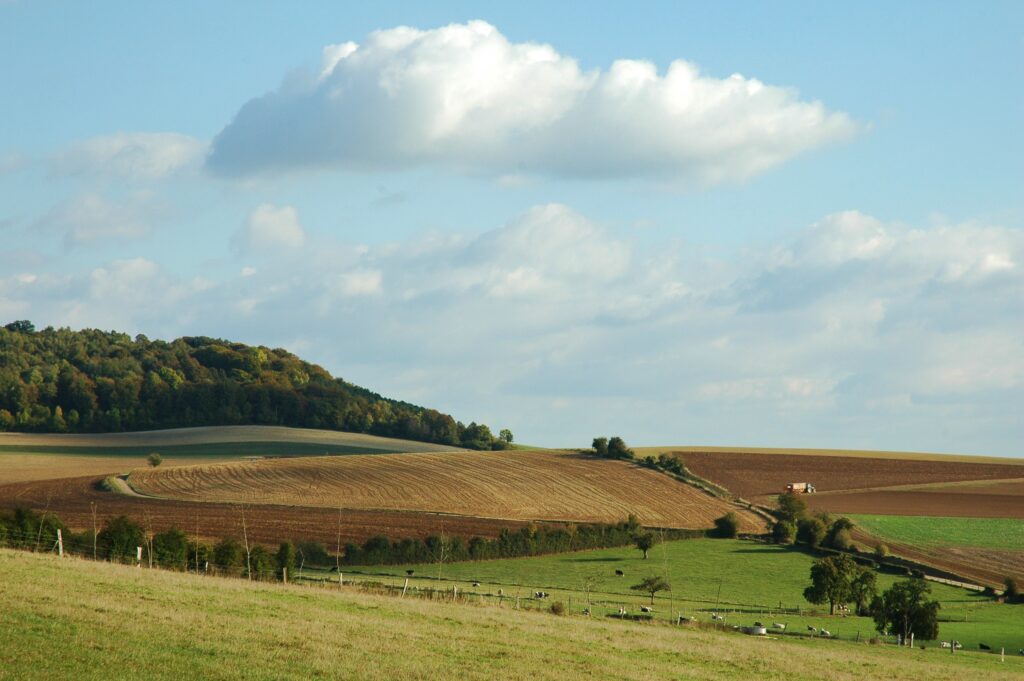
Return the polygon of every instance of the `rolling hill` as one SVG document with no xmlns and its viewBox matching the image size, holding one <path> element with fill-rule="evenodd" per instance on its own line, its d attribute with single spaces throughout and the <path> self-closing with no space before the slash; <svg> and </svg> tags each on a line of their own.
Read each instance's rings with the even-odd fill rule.
<svg viewBox="0 0 1024 681">
<path fill-rule="evenodd" d="M 471 423 L 467 426 L 438 411 L 387 398 L 331 375 L 323 368 L 302 360 L 287 351 L 205 337 L 184 337 L 168 342 L 113 332 L 48 328 L 37 332 L 31 322 L 19 321 L 0 328 L 0 431 L 63 433 L 114 432 L 225 425 L 267 425 L 348 431 L 478 449 L 504 448 L 510 438 L 496 438 L 486 425 Z"/>
</svg>

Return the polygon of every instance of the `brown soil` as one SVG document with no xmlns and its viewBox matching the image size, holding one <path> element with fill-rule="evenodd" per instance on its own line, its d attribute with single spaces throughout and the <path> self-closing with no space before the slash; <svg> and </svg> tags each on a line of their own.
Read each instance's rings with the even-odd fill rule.
<svg viewBox="0 0 1024 681">
<path fill-rule="evenodd" d="M 192 534 L 198 520 L 200 536 L 210 541 L 227 536 L 242 538 L 242 511 L 240 505 L 162 500 L 128 496 L 101 490 L 98 485 L 104 478 L 84 477 L 0 485 L 0 509 L 6 510 L 21 506 L 53 512 L 75 531 L 84 531 L 92 527 L 91 504 L 95 502 L 99 526 L 112 516 L 125 515 L 157 532 L 176 526 Z M 341 542 L 362 542 L 371 537 L 382 534 L 393 538 L 416 537 L 421 538 L 442 533 L 466 537 L 479 536 L 496 537 L 503 528 L 519 529 L 527 523 L 429 513 L 397 511 L 374 511 L 345 509 L 342 513 Z M 247 505 L 244 512 L 250 540 L 274 546 L 283 539 L 301 539 L 321 541 L 330 548 L 336 547 L 339 513 L 337 509 L 297 506 Z"/>
<path fill-rule="evenodd" d="M 727 489 L 735 495 L 748 499 L 777 494 L 790 482 L 812 482 L 819 491 L 869 489 L 899 485 L 939 483 L 972 480 L 1020 478 L 1023 468 L 1018 464 L 971 463 L 858 457 L 714 452 L 678 452 L 692 472 Z"/>
<path fill-rule="evenodd" d="M 1017 493 L 982 493 L 969 488 L 952 488 L 947 490 L 913 490 L 889 491 L 885 490 L 817 495 L 810 495 L 806 497 L 811 508 L 837 513 L 921 516 L 1013 518 L 1024 518 L 1024 488 L 1018 488 Z"/>
</svg>

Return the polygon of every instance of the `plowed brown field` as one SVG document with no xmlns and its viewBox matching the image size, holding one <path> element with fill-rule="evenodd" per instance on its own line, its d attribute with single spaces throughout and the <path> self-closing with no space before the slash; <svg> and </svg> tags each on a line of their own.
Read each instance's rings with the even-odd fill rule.
<svg viewBox="0 0 1024 681">
<path fill-rule="evenodd" d="M 859 457 L 714 452 L 679 452 L 689 469 L 697 475 L 724 487 L 737 496 L 752 500 L 780 493 L 788 482 L 813 482 L 820 492 L 834 491 L 870 490 L 901 485 L 946 483 L 970 480 L 1020 479 L 1024 473 L 1024 465 L 1018 461 L 1004 464 L 933 460 L 915 460 Z"/>
<path fill-rule="evenodd" d="M 735 507 L 663 474 L 625 462 L 598 459 L 573 453 L 515 451 L 511 452 L 468 452 L 441 454 L 357 455 L 224 463 L 159 470 L 137 470 L 130 478 L 131 485 L 144 494 L 187 501 L 257 502 L 267 504 L 452 513 L 460 515 L 500 519 L 593 522 L 616 522 L 634 513 L 644 525 L 679 528 L 703 528 L 712 526 L 714 520 Z M 751 513 L 741 512 L 743 531 L 761 531 L 764 523 Z"/>
<path fill-rule="evenodd" d="M 914 516 L 1024 518 L 1024 466 L 1022 460 L 971 462 L 962 457 L 872 458 L 860 453 L 856 456 L 730 452 L 680 452 L 691 471 L 747 499 L 769 505 L 788 482 L 812 482 L 820 492 L 803 497 L 812 509 L 837 513 Z M 1024 557 L 1020 551 L 960 546 L 917 546 L 886 541 L 894 553 L 985 583 L 997 584 L 1007 575 L 1024 575 L 1021 561 Z M 854 538 L 869 547 L 878 540 L 858 529 Z"/>
<path fill-rule="evenodd" d="M 242 537 L 242 508 L 236 504 L 189 502 L 135 497 L 102 491 L 96 486 L 103 478 L 85 477 L 6 484 L 0 486 L 0 512 L 20 506 L 54 513 L 77 532 L 92 528 L 92 504 L 96 505 L 97 519 L 101 527 L 111 517 L 125 515 L 157 532 L 177 527 L 191 534 L 198 528 L 200 536 L 208 540 L 216 540 L 227 536 Z M 361 542 L 380 534 L 395 538 L 413 537 L 422 538 L 442 532 L 463 537 L 479 536 L 496 537 L 503 528 L 517 529 L 527 524 L 522 522 L 415 512 L 358 510 L 347 509 L 341 512 L 341 542 Z M 271 545 L 286 539 L 303 539 L 320 541 L 333 550 L 338 540 L 339 510 L 300 506 L 246 505 L 244 511 L 250 540 Z"/>
</svg>

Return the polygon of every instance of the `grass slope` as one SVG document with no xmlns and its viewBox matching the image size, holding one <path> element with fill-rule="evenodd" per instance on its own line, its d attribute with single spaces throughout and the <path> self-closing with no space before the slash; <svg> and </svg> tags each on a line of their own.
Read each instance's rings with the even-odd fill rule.
<svg viewBox="0 0 1024 681">
<path fill-rule="evenodd" d="M 862 681 L 923 679 L 953 681 L 979 677 L 997 681 L 1021 678 L 1024 662 L 1012 658 L 1002 665 L 997 656 L 912 650 L 834 642 L 755 640 L 737 635 L 525 612 L 486 607 L 384 597 L 354 592 L 254 584 L 240 580 L 221 580 L 0 550 L 0 679 L 217 679 L 532 679 L 761 679 Z"/>
</svg>

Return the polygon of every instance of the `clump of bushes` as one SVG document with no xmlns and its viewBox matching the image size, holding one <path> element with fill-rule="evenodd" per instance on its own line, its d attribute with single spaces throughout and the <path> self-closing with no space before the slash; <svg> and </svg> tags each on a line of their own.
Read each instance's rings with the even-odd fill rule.
<svg viewBox="0 0 1024 681">
<path fill-rule="evenodd" d="M 564 615 L 566 611 L 566 608 L 564 603 L 560 601 L 555 601 L 550 605 L 549 609 L 551 613 L 555 615 L 560 616 Z"/>
<path fill-rule="evenodd" d="M 621 437 L 615 436 L 610 438 L 602 437 L 597 437 L 592 440 L 592 448 L 595 454 L 601 458 L 620 459 L 633 459 L 635 455 L 634 451 L 628 447 Z"/>
<path fill-rule="evenodd" d="M 734 538 L 738 536 L 740 525 L 740 518 L 733 512 L 729 512 L 714 520 L 715 528 L 712 532 L 713 536 L 720 538 Z"/>
</svg>

